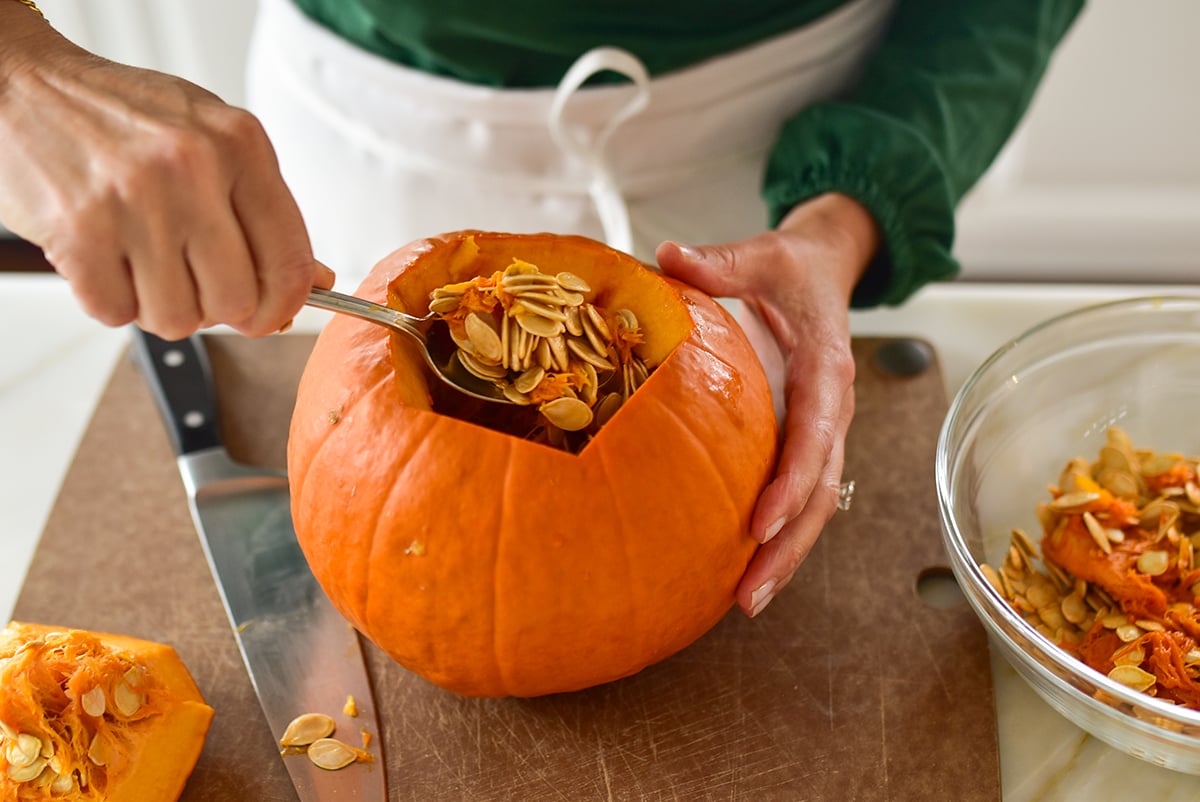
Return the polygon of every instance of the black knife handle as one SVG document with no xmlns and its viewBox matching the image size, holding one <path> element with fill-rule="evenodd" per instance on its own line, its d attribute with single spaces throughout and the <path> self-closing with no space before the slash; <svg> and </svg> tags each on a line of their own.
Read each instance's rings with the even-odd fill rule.
<svg viewBox="0 0 1200 802">
<path fill-rule="evenodd" d="M 132 326 L 135 352 L 165 422 L 177 455 L 184 455 L 221 446 L 217 424 L 215 399 L 210 367 L 204 346 L 198 335 L 176 341 L 168 341 Z"/>
</svg>

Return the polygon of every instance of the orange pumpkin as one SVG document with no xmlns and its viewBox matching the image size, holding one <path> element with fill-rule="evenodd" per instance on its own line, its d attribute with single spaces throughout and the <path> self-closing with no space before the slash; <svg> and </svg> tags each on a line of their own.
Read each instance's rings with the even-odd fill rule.
<svg viewBox="0 0 1200 802">
<path fill-rule="evenodd" d="M 574 690 L 625 677 L 684 648 L 712 627 L 733 605 L 734 590 L 757 546 L 748 533 L 750 514 L 775 464 L 776 426 L 766 374 L 739 326 L 715 300 L 593 240 L 571 236 L 460 232 L 413 243 L 380 261 L 356 294 L 420 316 L 434 288 L 502 270 L 517 257 L 551 273 L 568 270 L 588 281 L 597 307 L 631 309 L 642 323 L 644 340 L 636 350 L 654 372 L 579 454 L 566 453 L 479 424 L 512 411 L 511 406 L 458 404 L 435 387 L 410 341 L 372 324 L 337 315 L 322 331 L 303 374 L 290 430 L 288 462 L 297 535 L 315 574 L 337 608 L 362 632 L 405 667 L 462 695 L 527 696 Z"/>
<path fill-rule="evenodd" d="M 18 802 L 58 799 L 140 802 L 178 799 L 200 754 L 213 713 L 173 648 L 162 644 L 116 635 L 13 622 L 0 635 L 0 799 Z"/>
</svg>

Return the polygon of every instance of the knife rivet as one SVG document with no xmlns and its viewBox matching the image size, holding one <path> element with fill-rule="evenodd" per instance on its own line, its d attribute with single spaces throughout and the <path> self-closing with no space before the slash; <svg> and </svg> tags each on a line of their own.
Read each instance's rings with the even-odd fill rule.
<svg viewBox="0 0 1200 802">
<path fill-rule="evenodd" d="M 187 359 L 180 349 L 171 349 L 164 352 L 162 358 L 163 364 L 173 368 L 181 366 Z"/>
<path fill-rule="evenodd" d="M 187 428 L 196 429 L 201 427 L 205 424 L 206 416 L 201 412 L 193 410 L 186 413 L 183 417 L 183 423 Z"/>
</svg>

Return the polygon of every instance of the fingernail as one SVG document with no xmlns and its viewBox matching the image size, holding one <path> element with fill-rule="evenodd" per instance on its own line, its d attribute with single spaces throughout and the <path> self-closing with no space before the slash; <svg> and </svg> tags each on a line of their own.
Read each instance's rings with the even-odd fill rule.
<svg viewBox="0 0 1200 802">
<path fill-rule="evenodd" d="M 750 617 L 755 617 L 768 605 L 775 595 L 775 590 L 777 582 L 774 578 L 766 582 L 752 593 L 751 604 Z"/>
<path fill-rule="evenodd" d="M 681 243 L 674 242 L 681 255 L 691 261 L 701 262 L 705 261 L 705 253 L 701 250 L 695 247 Z"/>
<path fill-rule="evenodd" d="M 786 518 L 781 517 L 765 529 L 761 543 L 765 544 L 778 534 L 786 523 Z"/>
</svg>

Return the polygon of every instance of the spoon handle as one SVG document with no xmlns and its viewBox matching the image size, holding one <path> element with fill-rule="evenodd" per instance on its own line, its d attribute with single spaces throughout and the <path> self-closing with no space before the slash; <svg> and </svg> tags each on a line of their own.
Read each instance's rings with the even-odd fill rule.
<svg viewBox="0 0 1200 802">
<path fill-rule="evenodd" d="M 426 335 L 417 327 L 427 319 L 414 317 L 403 312 L 352 296 L 343 294 L 332 290 L 314 288 L 310 291 L 306 304 L 315 307 L 368 319 L 384 325 L 403 330 L 423 343 Z"/>
</svg>

